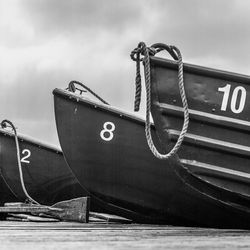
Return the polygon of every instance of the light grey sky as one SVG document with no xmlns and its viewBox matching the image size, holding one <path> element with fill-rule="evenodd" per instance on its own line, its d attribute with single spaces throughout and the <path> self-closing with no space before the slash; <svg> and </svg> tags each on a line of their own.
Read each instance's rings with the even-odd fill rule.
<svg viewBox="0 0 250 250">
<path fill-rule="evenodd" d="M 111 104 L 129 111 L 133 111 L 135 63 L 131 61 L 129 55 L 132 49 L 136 47 L 139 41 L 145 41 L 148 45 L 158 42 L 176 45 L 181 51 L 185 62 L 232 71 L 250 75 L 250 1 L 242 0 L 135 0 L 128 1 L 118 0 L 0 0 L 0 120 L 7 118 L 14 122 L 20 132 L 53 144 L 58 144 L 54 115 L 53 99 L 52 90 L 56 87 L 65 88 L 70 80 L 79 80 L 86 84 Z"/>
</svg>

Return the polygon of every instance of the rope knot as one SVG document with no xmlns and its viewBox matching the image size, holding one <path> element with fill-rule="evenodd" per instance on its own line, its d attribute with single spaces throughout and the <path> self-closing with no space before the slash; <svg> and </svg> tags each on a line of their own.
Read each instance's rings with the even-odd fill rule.
<svg viewBox="0 0 250 250">
<path fill-rule="evenodd" d="M 7 128 L 7 125 L 5 121 L 3 121 L 1 122 L 1 126 L 3 129 Z"/>
<path fill-rule="evenodd" d="M 161 51 L 165 50 L 169 52 L 169 53 L 173 58 L 175 60 L 179 61 L 180 55 L 179 57 L 180 53 L 179 51 L 175 46 L 158 43 L 154 44 L 148 48 L 144 42 L 140 42 L 136 48 L 131 52 L 130 56 L 132 60 L 136 62 L 136 72 L 135 83 L 136 89 L 135 93 L 134 110 L 135 112 L 139 111 L 140 107 L 141 99 L 141 88 L 142 90 L 141 84 L 140 63 L 143 61 L 148 60 L 147 64 L 149 64 L 149 56 L 154 56 Z"/>
<path fill-rule="evenodd" d="M 147 48 L 145 43 L 144 42 L 140 42 L 136 48 L 131 52 L 130 56 L 133 61 L 136 61 L 136 70 L 135 85 L 136 89 L 135 93 L 134 110 L 135 112 L 139 111 L 140 107 L 141 99 L 141 88 L 142 90 L 141 81 L 140 66 L 140 62 L 144 59 L 141 55 L 145 57 L 147 55 L 145 54 L 155 55 L 156 51 L 154 48 Z"/>
<path fill-rule="evenodd" d="M 12 122 L 6 119 L 1 122 L 1 127 L 4 129 L 8 127 L 9 128 L 13 128 L 11 129 L 15 132 L 13 133 L 16 133 L 16 128 Z"/>
<path fill-rule="evenodd" d="M 136 61 L 136 90 L 134 108 L 135 112 L 139 110 L 141 99 L 141 83 L 140 66 L 140 62 L 143 61 L 145 70 L 144 71 L 145 75 L 146 97 L 146 114 L 145 131 L 148 145 L 151 151 L 157 158 L 162 159 L 167 159 L 176 154 L 180 147 L 187 131 L 188 127 L 189 119 L 188 106 L 186 97 L 185 93 L 183 77 L 183 66 L 182 57 L 180 52 L 178 48 L 174 46 L 161 43 L 157 43 L 148 48 L 144 42 L 140 42 L 137 47 L 131 52 L 131 56 L 132 60 Z M 164 154 L 159 153 L 153 142 L 151 132 L 150 114 L 151 110 L 151 86 L 150 57 L 163 50 L 166 50 L 172 57 L 172 58 L 178 62 L 178 81 L 179 89 L 184 110 L 184 120 L 182 130 L 176 143 L 169 153 L 162 155 Z M 145 57 L 141 58 L 141 55 Z"/>
</svg>

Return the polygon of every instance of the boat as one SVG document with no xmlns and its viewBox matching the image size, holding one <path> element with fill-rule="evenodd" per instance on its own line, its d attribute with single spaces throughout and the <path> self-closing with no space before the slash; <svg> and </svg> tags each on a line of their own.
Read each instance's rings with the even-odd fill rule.
<svg viewBox="0 0 250 250">
<path fill-rule="evenodd" d="M 144 133 L 145 121 L 137 116 L 111 106 L 99 100 L 91 99 L 84 94 L 76 92 L 77 88 L 71 86 L 80 82 L 72 81 L 67 89 L 57 89 L 53 90 L 56 123 L 60 143 L 67 162 L 81 185 L 88 191 L 92 201 L 98 200 L 101 207 L 110 213 L 119 215 L 140 223 L 147 223 L 168 224 L 182 226 L 193 226 L 227 228 L 250 228 L 250 221 L 249 198 L 248 192 L 242 192 L 243 189 L 247 189 L 248 178 L 239 171 L 227 168 L 227 175 L 220 171 L 214 170 L 209 162 L 202 163 L 195 159 L 186 157 L 190 150 L 190 141 L 195 140 L 186 136 L 183 143 L 178 152 L 165 160 L 158 159 L 151 153 Z M 154 109 L 154 97 L 152 93 L 152 112 L 155 124 L 150 124 L 153 142 L 164 154 L 178 141 L 179 131 L 179 124 L 173 127 L 175 131 L 165 130 L 167 118 L 158 115 L 162 109 L 155 116 Z M 232 183 L 225 186 L 222 181 Z M 208 167 L 200 169 L 199 165 Z M 231 156 L 236 152 L 230 151 Z M 227 166 L 221 166 L 221 170 Z M 219 174 L 214 177 L 215 172 Z M 195 154 L 192 150 L 190 154 Z"/>
<path fill-rule="evenodd" d="M 141 42 L 131 55 L 132 59 L 138 60 L 133 55 L 143 54 L 144 58 L 145 73 L 148 99 L 147 112 L 151 112 L 157 131 L 166 144 L 176 143 L 183 133 L 183 141 L 178 150 L 178 157 L 183 167 L 203 183 L 199 190 L 205 189 L 208 194 L 207 184 L 211 185 L 216 188 L 210 195 L 238 207 L 243 207 L 247 212 L 250 192 L 249 183 L 249 173 L 250 148 L 248 132 L 250 127 L 249 118 L 249 100 L 248 96 L 250 80 L 249 76 L 195 65 L 182 63 L 182 57 L 180 51 L 174 46 L 158 43 L 148 48 Z M 163 50 L 167 50 L 174 60 L 156 57 L 155 54 Z M 222 227 L 226 225 L 221 219 L 220 223 Z M 250 216 L 246 213 L 246 219 Z M 188 124 L 186 130 L 183 128 Z M 191 185 L 195 186 L 192 180 Z"/>
<path fill-rule="evenodd" d="M 228 190 L 249 196 L 250 192 L 249 183 L 250 171 L 248 167 L 248 162 L 250 159 L 250 147 L 249 138 L 250 124 L 249 107 L 250 101 L 247 97 L 249 90 L 250 78 L 249 76 L 188 64 L 183 64 L 184 74 L 185 92 L 188 105 L 189 119 L 189 126 L 182 146 L 178 152 L 178 155 L 182 163 L 205 180 Z M 178 59 L 172 60 L 164 59 L 149 55 L 151 78 L 150 84 L 151 88 L 151 111 L 155 125 L 162 137 L 175 142 L 180 134 L 184 119 L 181 94 L 179 94 L 178 73 Z M 151 48 L 165 48 L 167 45 L 157 44 Z"/>
<path fill-rule="evenodd" d="M 17 145 L 15 141 L 15 134 L 10 128 L 6 127 L 8 120 L 6 120 L 1 124 L 5 127 L 0 129 L 0 204 L 2 205 L 7 202 L 30 202 L 29 196 L 35 201 L 40 204 L 47 205 L 51 205 L 59 201 L 67 200 L 87 195 L 87 193 L 81 186 L 66 163 L 62 152 L 60 148 L 40 141 L 25 135 L 17 135 L 21 166 L 21 176 L 19 171 L 17 153 Z M 28 198 L 26 192 L 27 190 Z"/>
</svg>

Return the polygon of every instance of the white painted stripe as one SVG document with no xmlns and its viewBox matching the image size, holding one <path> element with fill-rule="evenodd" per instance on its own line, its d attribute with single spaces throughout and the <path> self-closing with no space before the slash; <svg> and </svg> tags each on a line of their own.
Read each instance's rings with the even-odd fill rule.
<svg viewBox="0 0 250 250">
<path fill-rule="evenodd" d="M 234 175 L 239 177 L 243 177 L 249 179 L 250 179 L 250 174 L 245 172 L 229 169 L 213 165 L 205 163 L 200 162 L 193 160 L 184 159 L 180 159 L 181 163 L 185 165 L 185 164 L 201 168 L 206 169 L 217 171 L 223 173 Z"/>
<path fill-rule="evenodd" d="M 186 137 L 197 141 L 201 141 L 207 144 L 217 145 L 225 148 L 226 147 L 234 149 L 234 148 L 245 151 L 250 152 L 250 147 L 239 144 L 232 143 L 215 139 L 209 138 L 210 137 L 205 137 L 189 133 L 188 133 L 184 136 Z M 179 137 L 180 131 L 170 129 L 169 132 L 171 136 L 171 134 L 178 135 Z"/>
<path fill-rule="evenodd" d="M 209 118 L 215 120 L 219 121 L 223 121 L 233 123 L 242 125 L 250 127 L 250 122 L 244 120 L 232 118 L 230 117 L 223 116 L 212 114 L 206 112 L 190 109 L 188 109 L 190 114 L 193 115 L 201 116 Z M 183 108 L 178 106 L 168 104 L 164 103 L 160 103 L 159 106 L 162 108 L 167 109 L 171 109 L 175 111 L 178 111 L 183 112 Z"/>
</svg>

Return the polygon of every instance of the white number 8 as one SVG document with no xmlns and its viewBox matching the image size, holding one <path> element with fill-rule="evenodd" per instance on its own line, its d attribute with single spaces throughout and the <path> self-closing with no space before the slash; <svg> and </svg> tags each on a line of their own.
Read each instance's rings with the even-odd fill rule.
<svg viewBox="0 0 250 250">
<path fill-rule="evenodd" d="M 105 141 L 110 141 L 112 140 L 114 135 L 113 132 L 115 130 L 115 126 L 114 123 L 110 122 L 105 122 L 103 125 L 103 129 L 100 133 L 100 137 Z M 109 129 L 108 127 L 109 125 Z"/>
</svg>

